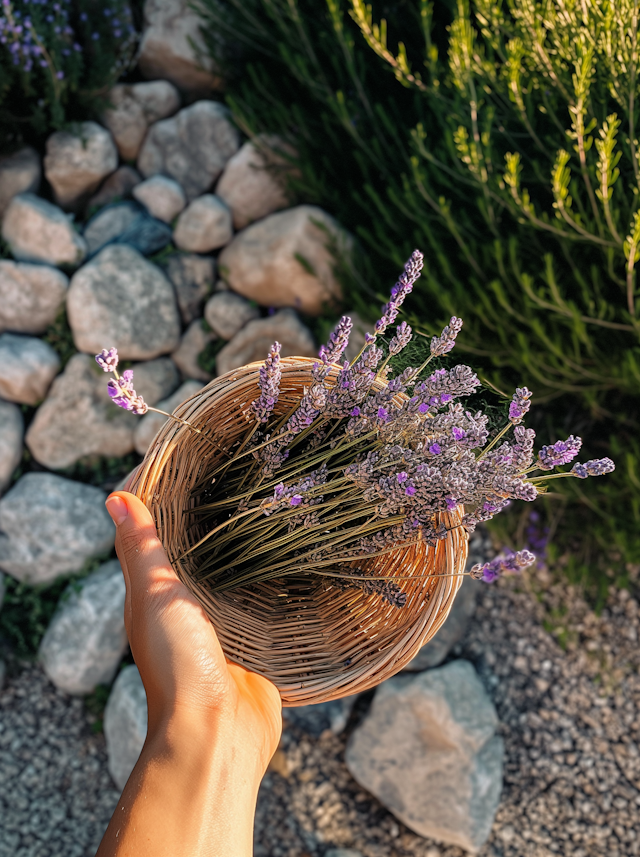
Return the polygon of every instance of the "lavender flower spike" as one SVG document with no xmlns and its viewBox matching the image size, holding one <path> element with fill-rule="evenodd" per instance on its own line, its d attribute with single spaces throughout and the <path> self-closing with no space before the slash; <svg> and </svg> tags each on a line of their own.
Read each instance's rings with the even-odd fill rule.
<svg viewBox="0 0 640 857">
<path fill-rule="evenodd" d="M 395 321 L 401 305 L 412 289 L 415 282 L 418 278 L 422 269 L 424 260 L 423 254 L 419 250 L 414 250 L 410 258 L 405 265 L 404 270 L 391 292 L 391 300 L 382 308 L 382 315 L 375 326 L 375 336 L 380 335 L 384 333 L 387 327 Z"/>
<path fill-rule="evenodd" d="M 116 348 L 113 347 L 109 349 L 105 349 L 99 354 L 94 357 L 99 366 L 106 372 L 115 372 L 117 368 L 119 361 L 118 353 Z"/>
<path fill-rule="evenodd" d="M 261 393 L 259 397 L 251 403 L 251 408 L 260 422 L 265 423 L 272 412 L 278 400 L 281 376 L 280 359 L 281 344 L 275 341 L 264 363 L 260 370 L 259 385 Z"/>
<path fill-rule="evenodd" d="M 432 356 L 440 356 L 452 350 L 455 345 L 455 340 L 463 325 L 463 320 L 453 316 L 450 320 L 449 324 L 444 328 L 440 337 L 433 337 L 431 341 L 430 350 Z"/>
<path fill-rule="evenodd" d="M 601 459 L 590 460 L 585 463 L 577 463 L 572 466 L 571 473 L 578 478 L 586 478 L 589 476 L 600 476 L 615 470 L 615 464 L 610 458 L 606 457 Z"/>
<path fill-rule="evenodd" d="M 537 465 L 539 469 L 546 470 L 550 470 L 558 466 L 569 463 L 578 453 L 582 444 L 582 439 L 571 435 L 564 441 L 557 441 L 553 445 L 543 446 L 538 453 L 538 460 Z"/>
<path fill-rule="evenodd" d="M 108 383 L 108 391 L 113 403 L 137 415 L 143 415 L 148 411 L 148 407 L 143 398 L 137 394 L 133 386 L 133 370 L 126 370 L 121 377 L 111 378 Z"/>
<path fill-rule="evenodd" d="M 487 563 L 474 565 L 470 572 L 470 576 L 475 579 L 490 583 L 494 582 L 502 574 L 506 572 L 513 572 L 518 573 L 535 562 L 536 557 L 529 550 L 524 550 L 516 552 L 509 551 L 507 555 L 497 557 Z"/>
<path fill-rule="evenodd" d="M 509 419 L 512 423 L 516 424 L 520 422 L 529 410 L 531 405 L 530 398 L 532 394 L 526 387 L 521 388 L 517 388 L 509 407 Z"/>
<path fill-rule="evenodd" d="M 389 355 L 397 355 L 410 341 L 412 337 L 412 329 L 406 322 L 402 322 L 396 329 L 396 333 L 389 343 Z"/>
<path fill-rule="evenodd" d="M 338 363 L 344 351 L 348 344 L 350 335 L 353 325 L 352 319 L 347 316 L 343 316 L 330 336 L 328 344 L 321 347 L 319 355 L 324 364 Z"/>
</svg>

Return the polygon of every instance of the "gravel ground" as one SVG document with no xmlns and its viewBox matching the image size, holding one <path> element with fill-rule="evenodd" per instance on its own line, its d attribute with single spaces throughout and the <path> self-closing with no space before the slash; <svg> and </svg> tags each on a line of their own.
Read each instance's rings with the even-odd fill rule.
<svg viewBox="0 0 640 857">
<path fill-rule="evenodd" d="M 472 660 L 496 705 L 506 746 L 505 786 L 492 835 L 480 857 L 546 857 L 557 853 L 569 857 L 629 857 L 640 854 L 640 834 L 636 833 L 640 811 L 640 692 L 639 605 L 626 591 L 614 593 L 598 618 L 567 584 L 553 584 L 544 568 L 521 580 L 507 580 L 483 589 L 475 617 L 465 638 L 451 656 Z M 91 718 L 79 700 L 70 700 L 51 686 L 36 666 L 9 679 L 0 697 L 0 857 L 68 857 L 93 854 L 119 796 L 106 771 L 103 735 L 92 735 Z M 366 857 L 462 857 L 462 850 L 422 839 L 409 831 L 351 779 L 343 763 L 345 741 L 370 702 L 370 695 L 360 698 L 344 736 L 327 733 L 314 740 L 289 726 L 260 793 L 256 826 L 256 857 L 322 857 L 330 847 L 356 848 Z"/>
</svg>

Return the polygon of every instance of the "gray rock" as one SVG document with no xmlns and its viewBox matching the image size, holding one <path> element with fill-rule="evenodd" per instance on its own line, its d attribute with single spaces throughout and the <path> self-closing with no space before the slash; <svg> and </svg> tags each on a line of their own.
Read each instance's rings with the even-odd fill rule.
<svg viewBox="0 0 640 857">
<path fill-rule="evenodd" d="M 198 357 L 204 351 L 208 344 L 216 340 L 217 336 L 213 333 L 205 330 L 201 319 L 196 319 L 189 326 L 183 335 L 179 348 L 172 355 L 172 359 L 179 369 L 183 379 L 195 379 L 205 382 L 211 381 L 213 376 L 203 370 L 198 363 Z"/>
<path fill-rule="evenodd" d="M 134 437 L 135 449 L 141 455 L 145 455 L 156 435 L 168 419 L 164 415 L 151 412 L 140 418 L 135 429 Z M 180 386 L 172 396 L 160 402 L 156 405 L 158 409 L 170 414 L 183 402 L 202 388 L 202 384 L 194 380 L 188 380 Z"/>
<path fill-rule="evenodd" d="M 254 221 L 286 207 L 290 204 L 285 188 L 285 178 L 287 173 L 292 171 L 291 163 L 280 152 L 295 156 L 295 151 L 280 138 L 272 135 L 258 135 L 255 141 L 246 142 L 234 156 L 228 161 L 216 187 L 216 192 L 229 206 L 233 215 L 233 223 L 236 230 L 241 230 Z"/>
<path fill-rule="evenodd" d="M 18 580 L 34 584 L 51 582 L 61 575 L 80 571 L 87 560 L 111 550 L 115 539 L 115 529 L 104 505 L 106 494 L 96 487 L 66 479 L 55 474 L 30 472 L 21 477 L 0 501 L 0 568 Z"/>
<path fill-rule="evenodd" d="M 210 58 L 200 31 L 202 20 L 186 0 L 146 0 L 144 7 L 145 25 L 138 58 L 139 68 L 146 78 L 160 78 L 169 80 L 180 89 L 188 93 L 206 94 L 221 88 L 222 82 Z"/>
<path fill-rule="evenodd" d="M 146 737 L 148 716 L 146 693 L 136 665 L 129 665 L 120 672 L 113 686 L 105 709 L 103 724 L 108 756 L 108 769 L 118 788 L 123 789 L 139 757 Z"/>
<path fill-rule="evenodd" d="M 68 317 L 77 349 L 94 355 L 105 347 L 117 346 L 121 359 L 146 360 L 174 351 L 178 345 L 180 333 L 180 320 L 172 285 L 162 272 L 131 247 L 124 245 L 109 245 L 73 276 L 67 296 Z"/>
<path fill-rule="evenodd" d="M 135 160 L 149 125 L 174 114 L 180 108 L 180 96 L 175 87 L 166 80 L 159 80 L 132 84 L 118 84 L 109 92 L 108 99 L 111 106 L 103 113 L 102 122 L 111 132 L 121 157 L 125 160 Z"/>
<path fill-rule="evenodd" d="M 222 375 L 239 367 L 255 361 L 264 361 L 274 340 L 282 344 L 281 356 L 317 357 L 317 351 L 311 332 L 302 323 L 292 309 L 284 309 L 266 318 L 251 321 L 226 345 L 219 352 L 216 359 L 218 375 Z"/>
<path fill-rule="evenodd" d="M 234 291 L 265 306 L 282 307 L 294 307 L 310 315 L 316 315 L 341 299 L 341 287 L 334 274 L 335 259 L 328 246 L 333 242 L 340 256 L 348 253 L 351 242 L 347 234 L 341 231 L 333 218 L 317 206 L 304 205 L 271 215 L 251 225 L 236 235 L 220 254 L 219 267 L 221 274 Z"/>
<path fill-rule="evenodd" d="M 202 316 L 202 309 L 205 301 L 212 291 L 215 274 L 215 260 L 211 257 L 205 257 L 189 254 L 177 254 L 170 256 L 166 264 L 166 272 L 174 286 L 183 323 L 187 324 Z"/>
<path fill-rule="evenodd" d="M 359 695 L 355 694 L 340 699 L 322 703 L 283 709 L 283 717 L 290 723 L 317 737 L 321 735 L 325 730 L 329 729 L 336 735 L 341 733 L 345 728 L 354 705 Z"/>
<path fill-rule="evenodd" d="M 330 849 L 325 852 L 324 857 L 363 857 L 362 853 L 353 849 L 347 849 L 340 848 L 336 849 Z"/>
<path fill-rule="evenodd" d="M 11 481 L 12 475 L 22 459 L 24 430 L 24 422 L 21 410 L 14 404 L 0 400 L 0 493 L 4 492 Z M 2 590 L 1 579 L 0 581 L 0 590 Z M 2 599 L 0 594 L 0 603 Z"/>
<path fill-rule="evenodd" d="M 96 194 L 90 198 L 87 204 L 87 210 L 97 209 L 110 204 L 130 197 L 133 188 L 142 181 L 142 177 L 134 168 L 125 165 L 120 167 L 113 173 L 107 177 Z"/>
<path fill-rule="evenodd" d="M 154 360 L 133 364 L 136 391 L 140 394 L 149 405 L 154 406 L 160 401 L 168 397 L 176 390 L 180 383 L 180 375 L 177 366 L 170 357 L 162 357 Z M 101 373 L 104 382 L 107 377 L 105 373 Z"/>
<path fill-rule="evenodd" d="M 74 131 L 57 131 L 48 138 L 46 145 L 47 154 L 44 159 L 44 173 L 54 192 L 56 202 L 66 210 L 76 209 L 94 193 L 104 178 L 116 170 L 118 163 L 117 150 L 110 133 L 106 129 L 94 122 L 81 122 Z"/>
<path fill-rule="evenodd" d="M 214 294 L 208 301 L 205 308 L 205 319 L 215 333 L 222 339 L 230 340 L 250 321 L 260 317 L 259 310 L 244 298 L 229 291 Z"/>
<path fill-rule="evenodd" d="M 69 282 L 65 274 L 50 266 L 0 260 L 0 331 L 5 330 L 22 333 L 41 334 L 53 323 L 64 301 Z"/>
<path fill-rule="evenodd" d="M 87 245 L 88 253 L 92 256 L 105 246 L 117 240 L 126 230 L 129 226 L 137 221 L 141 213 L 140 208 L 132 202 L 122 202 L 107 207 L 96 214 L 86 225 L 83 235 Z"/>
<path fill-rule="evenodd" d="M 34 416 L 26 435 L 26 444 L 36 461 L 48 468 L 57 469 L 68 467 L 84 457 L 91 455 L 123 456 L 134 450 L 133 435 L 136 424 L 136 417 L 113 405 L 107 393 L 107 377 L 90 356 L 85 354 L 76 354 L 69 361 L 64 371 L 53 383 L 49 394 Z"/>
<path fill-rule="evenodd" d="M 442 628 L 437 632 L 436 636 L 422 647 L 417 654 L 404 669 L 403 672 L 417 672 L 437 666 L 444 660 L 456 643 L 461 640 L 466 630 L 470 619 L 475 611 L 476 599 L 479 588 L 482 584 L 465 576 L 461 587 L 454 601 L 453 606 Z"/>
<path fill-rule="evenodd" d="M 173 234 L 173 240 L 176 247 L 187 252 L 206 253 L 224 246 L 231 240 L 233 233 L 231 212 L 227 205 L 218 197 L 212 194 L 204 194 L 193 201 L 179 216 Z"/>
<path fill-rule="evenodd" d="M 146 208 L 150 215 L 166 223 L 171 223 L 174 219 L 184 208 L 186 204 L 186 198 L 180 185 L 174 180 L 161 175 L 156 175 L 139 184 L 133 191 L 133 197 Z"/>
<path fill-rule="evenodd" d="M 182 187 L 188 200 L 192 200 L 209 189 L 239 145 L 239 134 L 230 121 L 228 109 L 219 103 L 210 101 L 199 101 L 180 111 L 175 117 L 155 123 L 150 127 L 140 152 L 138 160 L 138 169 L 147 178 L 160 173 L 175 179 Z"/>
<path fill-rule="evenodd" d="M 32 147 L 25 147 L 9 155 L 0 158 L 0 222 L 10 202 L 17 194 L 28 192 L 37 193 L 41 179 L 41 164 L 39 155 Z"/>
<path fill-rule="evenodd" d="M 128 642 L 124 623 L 125 583 L 119 561 L 111 559 L 81 581 L 72 581 L 62 596 L 39 647 L 39 658 L 48 677 L 60 689 L 69 694 L 83 695 L 93 692 L 98 684 L 110 684 L 128 647 Z"/>
<path fill-rule="evenodd" d="M 170 226 L 143 212 L 115 241 L 119 244 L 125 244 L 132 247 L 145 256 L 153 255 L 166 247 L 172 241 L 172 231 Z"/>
<path fill-rule="evenodd" d="M 495 709 L 470 662 L 459 660 L 442 667 L 414 676 L 398 676 L 383 683 L 376 692 L 369 715 L 353 733 L 346 749 L 346 763 L 352 775 L 365 788 L 377 797 L 396 817 L 419 835 L 458 846 L 476 854 L 490 834 L 502 787 L 503 741 L 494 734 L 498 723 Z"/>
<path fill-rule="evenodd" d="M 86 256 L 86 245 L 83 239 L 74 229 L 70 217 L 56 206 L 30 193 L 23 193 L 14 197 L 9 205 L 2 223 L 2 236 L 7 243 L 13 256 L 18 260 L 30 262 L 42 262 L 53 265 L 78 266 Z"/>
<path fill-rule="evenodd" d="M 41 339 L 7 333 L 3 333 L 0 337 L 0 396 L 10 401 L 31 405 L 35 405 L 43 399 L 60 366 L 60 360 L 53 348 Z"/>
</svg>

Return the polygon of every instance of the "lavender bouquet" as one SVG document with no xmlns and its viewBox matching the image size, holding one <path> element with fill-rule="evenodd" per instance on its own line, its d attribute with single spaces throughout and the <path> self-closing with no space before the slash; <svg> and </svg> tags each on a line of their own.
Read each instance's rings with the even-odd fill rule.
<svg viewBox="0 0 640 857">
<path fill-rule="evenodd" d="M 462 401 L 481 387 L 477 375 L 466 365 L 428 370 L 431 361 L 452 351 L 463 322 L 454 316 L 439 336 L 431 338 L 429 353 L 421 364 L 393 376 L 390 363 L 410 342 L 414 333 L 406 322 L 398 323 L 385 349 L 383 336 L 393 325 L 422 268 L 423 254 L 414 251 L 364 346 L 353 361 L 341 362 L 353 323 L 343 316 L 312 368 L 310 385 L 292 409 L 277 409 L 281 379 L 280 346 L 276 341 L 259 373 L 257 397 L 246 406 L 247 430 L 198 488 L 196 508 L 187 511 L 199 521 L 206 534 L 182 556 L 192 556 L 195 580 L 213 593 L 302 573 L 324 577 L 329 585 L 360 588 L 401 609 L 406 602 L 401 573 L 389 577 L 371 576 L 358 564 L 419 541 L 434 547 L 456 525 L 471 534 L 478 524 L 492 518 L 514 500 L 533 501 L 551 479 L 602 475 L 615 469 L 610 458 L 589 461 L 552 473 L 574 461 L 582 444 L 574 435 L 534 452 L 535 432 L 523 425 L 532 397 L 526 386 L 515 390 L 504 426 L 491 432 L 487 414 L 466 408 Z M 113 375 L 108 387 L 114 403 L 138 414 L 151 410 L 135 392 L 131 369 L 119 376 L 117 352 L 112 348 L 95 357 L 101 368 Z M 471 568 L 470 576 L 490 582 L 504 571 L 518 572 L 536 559 L 526 549 Z M 215 432 L 191 427 L 220 450 Z"/>
</svg>

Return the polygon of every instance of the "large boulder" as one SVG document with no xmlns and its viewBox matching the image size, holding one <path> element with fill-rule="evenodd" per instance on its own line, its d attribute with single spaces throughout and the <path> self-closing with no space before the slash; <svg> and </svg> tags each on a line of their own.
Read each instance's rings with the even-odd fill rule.
<svg viewBox="0 0 640 857">
<path fill-rule="evenodd" d="M 439 668 L 413 676 L 397 676 L 379 686 L 368 715 L 352 734 L 346 750 L 346 762 L 352 776 L 400 820 L 419 835 L 455 845 L 475 854 L 489 837 L 502 788 L 503 742 L 495 733 L 498 722 L 495 709 L 470 662 L 459 660 Z"/>
<path fill-rule="evenodd" d="M 13 153 L 0 158 L 0 222 L 12 198 L 20 193 L 29 192 L 37 193 L 41 179 L 41 164 L 39 155 L 32 147 L 25 147 Z"/>
<path fill-rule="evenodd" d="M 84 457 L 94 455 L 120 457 L 134 451 L 134 433 L 140 418 L 126 412 L 113 404 L 107 392 L 107 377 L 90 355 L 76 354 L 71 358 L 64 371 L 54 382 L 47 398 L 38 410 L 28 429 L 26 443 L 35 460 L 52 470 L 68 467 Z M 136 389 L 149 405 L 153 405 L 171 393 L 179 383 L 179 375 L 175 364 L 168 358 L 161 358 L 133 366 Z"/>
<path fill-rule="evenodd" d="M 146 693 L 136 665 L 129 665 L 120 672 L 112 688 L 104 713 L 103 725 L 107 751 L 109 771 L 118 788 L 123 789 L 139 757 L 146 738 L 148 715 Z"/>
<path fill-rule="evenodd" d="M 174 180 L 162 175 L 156 175 L 139 184 L 133 191 L 133 197 L 144 206 L 151 216 L 166 223 L 171 223 L 174 219 L 184 208 L 186 204 L 186 198 L 180 185 Z"/>
<path fill-rule="evenodd" d="M 292 356 L 317 357 L 317 350 L 311 333 L 292 309 L 285 309 L 266 318 L 250 321 L 238 332 L 234 338 L 223 347 L 216 357 L 217 373 L 221 375 L 252 362 L 265 360 L 274 341 L 281 342 L 281 353 L 283 357 Z"/>
<path fill-rule="evenodd" d="M 9 246 L 12 255 L 18 260 L 30 262 L 41 262 L 53 265 L 78 266 L 86 256 L 86 245 L 83 239 L 74 229 L 70 217 L 56 206 L 30 193 L 23 193 L 14 197 L 7 208 L 2 224 L 2 236 Z"/>
<path fill-rule="evenodd" d="M 164 174 L 176 180 L 182 187 L 189 201 L 207 191 L 220 174 L 225 165 L 239 148 L 239 133 L 230 121 L 228 109 L 220 103 L 211 101 L 199 101 L 178 112 L 176 116 L 156 123 L 150 127 L 138 157 L 138 169 L 147 178 L 157 174 Z"/>
<path fill-rule="evenodd" d="M 202 20 L 187 0 L 146 0 L 144 7 L 145 25 L 138 60 L 140 70 L 146 78 L 162 78 L 170 81 L 183 91 L 198 94 L 206 94 L 213 90 L 221 88 L 222 82 L 208 54 L 201 32 Z"/>
<path fill-rule="evenodd" d="M 230 341 L 249 321 L 260 318 L 260 313 L 257 307 L 239 295 L 229 291 L 220 291 L 210 297 L 205 307 L 205 319 L 215 334 L 225 340 Z"/>
<path fill-rule="evenodd" d="M 14 404 L 0 400 L 0 493 L 4 492 L 11 481 L 12 475 L 22 459 L 24 428 L 24 422 L 21 410 Z"/>
<path fill-rule="evenodd" d="M 80 581 L 71 582 L 61 599 L 39 646 L 39 658 L 47 675 L 56 687 L 69 694 L 84 695 L 93 692 L 98 684 L 111 684 L 119 664 L 128 647 L 128 642 L 124 623 L 125 583 L 119 561 L 111 560 Z"/>
<path fill-rule="evenodd" d="M 286 208 L 290 203 L 286 190 L 286 175 L 294 170 L 285 155 L 293 157 L 296 152 L 281 139 L 272 135 L 259 135 L 255 141 L 246 142 L 228 162 L 216 186 L 216 194 L 224 200 L 232 211 L 234 228 L 238 230 L 243 229 L 251 223 L 281 209 Z"/>
<path fill-rule="evenodd" d="M 145 360 L 174 351 L 178 345 L 181 325 L 173 287 L 162 272 L 131 247 L 120 244 L 107 246 L 73 276 L 68 293 L 67 304 L 68 317 L 77 349 L 94 355 L 106 347 L 116 346 L 122 359 Z"/>
<path fill-rule="evenodd" d="M 88 121 L 81 123 L 71 131 L 56 131 L 48 139 L 46 145 L 47 154 L 44 159 L 44 169 L 45 175 L 53 190 L 56 201 L 61 207 L 70 210 L 75 210 L 94 193 L 104 178 L 116 170 L 118 163 L 118 156 L 116 147 L 109 131 L 94 122 Z"/>
<path fill-rule="evenodd" d="M 118 168 L 116 171 L 106 178 L 95 195 L 90 198 L 87 204 L 87 211 L 94 211 L 102 207 L 121 200 L 126 199 L 131 195 L 132 191 L 142 180 L 142 178 L 135 168 L 125 165 Z"/>
<path fill-rule="evenodd" d="M 216 267 L 214 258 L 190 254 L 174 254 L 167 260 L 165 270 L 174 287 L 183 323 L 187 324 L 201 317 L 203 305 L 213 288 Z"/>
<path fill-rule="evenodd" d="M 135 160 L 149 126 L 155 122 L 173 115 L 180 107 L 180 96 L 175 87 L 166 79 L 132 84 L 118 84 L 109 92 L 108 99 L 111 106 L 103 113 L 102 121 L 111 133 L 123 160 Z"/>
<path fill-rule="evenodd" d="M 115 538 L 115 529 L 105 507 L 106 494 L 96 487 L 64 478 L 55 474 L 30 472 L 22 476 L 0 501 L 0 568 L 20 581 L 35 584 L 51 582 L 61 575 L 80 571 L 87 560 L 112 550 Z"/>
<path fill-rule="evenodd" d="M 154 438 L 167 420 L 166 415 L 150 412 L 140 418 L 136 427 L 134 437 L 135 449 L 141 455 L 145 455 Z M 202 384 L 195 380 L 188 380 L 179 387 L 173 395 L 162 401 L 157 403 L 156 407 L 169 415 L 183 402 L 202 388 Z"/>
<path fill-rule="evenodd" d="M 207 347 L 211 343 L 219 338 L 212 332 L 205 329 L 202 319 L 196 319 L 189 326 L 183 335 L 179 348 L 171 355 L 184 380 L 195 379 L 205 382 L 212 380 L 212 375 L 204 370 L 199 364 L 198 360 L 199 356 Z"/>
<path fill-rule="evenodd" d="M 251 225 L 236 235 L 220 254 L 219 267 L 221 274 L 234 291 L 265 306 L 278 307 L 293 307 L 310 315 L 319 315 L 326 307 L 336 304 L 341 298 L 341 287 L 334 273 L 335 259 L 331 251 L 332 244 L 340 256 L 349 251 L 350 241 L 331 216 L 316 206 L 304 205 L 273 214 Z"/>
<path fill-rule="evenodd" d="M 59 311 L 64 302 L 69 282 L 65 274 L 51 266 L 0 260 L 0 331 L 5 330 L 22 333 L 41 334 L 54 322 Z"/>
<path fill-rule="evenodd" d="M 233 232 L 231 212 L 225 202 L 213 194 L 204 194 L 193 201 L 179 216 L 173 234 L 173 240 L 176 247 L 186 252 L 201 253 L 207 253 L 224 246 L 231 240 Z"/>
<path fill-rule="evenodd" d="M 475 611 L 477 594 L 482 584 L 469 578 L 465 577 L 455 599 L 451 610 L 444 624 L 433 639 L 426 643 L 404 669 L 403 672 L 417 672 L 435 667 L 442 663 L 452 649 L 462 638 Z"/>
<path fill-rule="evenodd" d="M 39 338 L 3 333 L 0 337 L 0 396 L 10 401 L 30 405 L 37 405 L 44 397 L 60 367 L 60 358 L 50 345 Z"/>
</svg>

